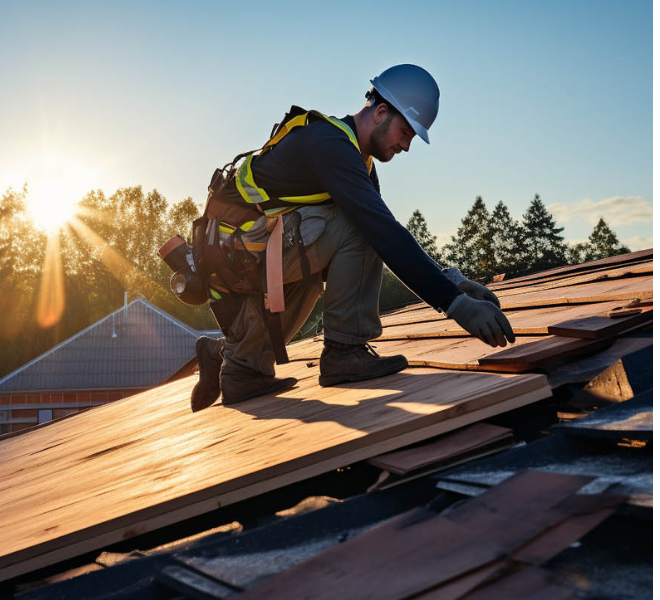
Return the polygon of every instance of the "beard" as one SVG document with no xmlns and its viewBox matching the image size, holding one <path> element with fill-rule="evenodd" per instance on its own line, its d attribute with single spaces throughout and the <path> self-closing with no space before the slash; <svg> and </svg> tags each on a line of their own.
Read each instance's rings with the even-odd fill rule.
<svg viewBox="0 0 660 600">
<path fill-rule="evenodd" d="M 388 162 L 393 158 L 394 154 L 386 145 L 386 141 L 388 137 L 390 124 L 394 116 L 394 112 L 390 110 L 385 121 L 372 131 L 370 138 L 371 150 L 372 156 L 383 163 Z"/>
</svg>

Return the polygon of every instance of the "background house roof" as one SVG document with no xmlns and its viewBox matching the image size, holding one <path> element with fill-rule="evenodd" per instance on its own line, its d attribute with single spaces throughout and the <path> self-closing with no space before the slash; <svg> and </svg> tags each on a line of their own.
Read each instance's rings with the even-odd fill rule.
<svg viewBox="0 0 660 600">
<path fill-rule="evenodd" d="M 144 299 L 137 299 L 100 320 L 9 374 L 0 380 L 0 392 L 56 390 L 60 391 L 106 389 L 135 389 L 148 388 L 166 381 L 193 357 L 196 339 L 204 333 L 190 327 L 166 313 Z"/>
</svg>

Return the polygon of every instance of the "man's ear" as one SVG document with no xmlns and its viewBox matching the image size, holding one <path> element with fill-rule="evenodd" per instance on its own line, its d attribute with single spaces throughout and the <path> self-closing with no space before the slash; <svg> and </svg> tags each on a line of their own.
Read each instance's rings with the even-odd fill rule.
<svg viewBox="0 0 660 600">
<path fill-rule="evenodd" d="M 373 115 L 374 122 L 377 126 L 382 124 L 388 117 L 389 109 L 388 105 L 385 103 L 381 103 L 376 106 L 374 110 Z"/>
</svg>

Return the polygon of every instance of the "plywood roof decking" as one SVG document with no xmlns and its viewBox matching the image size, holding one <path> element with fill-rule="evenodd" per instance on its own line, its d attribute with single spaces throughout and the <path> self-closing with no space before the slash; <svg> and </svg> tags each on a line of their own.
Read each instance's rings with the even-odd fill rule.
<svg viewBox="0 0 660 600">
<path fill-rule="evenodd" d="M 62 560 L 351 463 L 391 451 L 551 395 L 544 375 L 507 375 L 416 367 L 386 378 L 332 388 L 317 386 L 318 367 L 313 359 L 319 356 L 323 344 L 310 339 L 289 346 L 291 363 L 277 368 L 279 376 L 297 376 L 299 386 L 281 395 L 258 398 L 232 408 L 218 405 L 194 414 L 190 412 L 189 397 L 196 375 L 0 442 L 0 526 L 4 535 L 0 550 L 0 581 Z M 623 279 L 602 280 L 552 289 L 523 288 L 509 298 L 533 306 L 539 303 L 555 307 L 506 310 L 520 326 L 543 316 L 543 327 L 592 314 L 586 307 L 595 302 L 599 313 L 610 305 L 602 302 L 608 297 L 651 297 L 652 277 L 640 274 Z M 376 345 L 382 354 L 405 353 L 413 365 L 449 366 L 454 369 L 485 370 L 481 361 L 501 353 L 475 339 L 442 337 L 440 331 L 450 323 L 440 317 L 431 323 L 439 337 L 432 339 L 379 340 Z M 512 350 L 525 355 L 538 346 L 564 349 L 583 345 L 587 352 L 594 341 L 540 335 L 519 338 Z M 407 323 L 409 318 L 428 318 L 429 309 L 410 307 L 384 316 L 385 332 Z"/>
<path fill-rule="evenodd" d="M 545 378 L 539 375 L 509 376 L 417 370 L 346 387 L 318 388 L 316 381 L 317 371 L 295 362 L 281 371 L 302 378 L 298 387 L 280 396 L 255 399 L 231 409 L 220 405 L 195 414 L 190 413 L 189 396 L 194 376 L 0 443 L 0 527 L 3 533 L 0 561 L 1 580 L 213 509 L 387 451 L 549 395 Z"/>
<path fill-rule="evenodd" d="M 653 260 L 646 260 L 638 262 L 630 263 L 622 266 L 609 266 L 583 272 L 559 274 L 531 281 L 505 280 L 488 286 L 498 293 L 508 290 L 513 290 L 532 285 L 539 289 L 546 289 L 550 287 L 562 287 L 606 279 L 610 280 L 646 274 L 653 272 Z"/>
<path fill-rule="evenodd" d="M 599 303 L 564 306 L 556 306 L 537 308 L 524 308 L 507 311 L 507 317 L 516 335 L 544 335 L 549 333 L 549 328 L 568 321 L 593 317 L 605 317 L 609 311 L 622 305 L 622 301 L 611 301 Z M 405 313 L 388 318 L 383 324 L 383 334 L 376 340 L 413 339 L 448 337 L 469 337 L 468 333 L 464 330 L 453 320 L 430 308 L 422 310 Z"/>
<path fill-rule="evenodd" d="M 636 262 L 649 259 L 653 257 L 653 248 L 643 250 L 582 263 L 575 265 L 568 265 L 527 275 L 505 280 L 503 284 L 514 282 L 527 281 L 531 282 L 537 280 L 555 276 L 562 276 L 570 273 L 574 273 L 597 270 L 603 267 L 608 267 Z"/>
</svg>

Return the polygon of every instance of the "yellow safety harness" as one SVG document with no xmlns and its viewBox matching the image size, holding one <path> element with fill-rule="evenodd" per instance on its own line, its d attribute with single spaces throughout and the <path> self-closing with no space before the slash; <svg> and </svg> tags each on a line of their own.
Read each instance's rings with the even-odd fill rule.
<svg viewBox="0 0 660 600">
<path fill-rule="evenodd" d="M 234 313 L 239 303 L 235 298 L 237 294 L 265 293 L 265 313 L 278 363 L 287 361 L 278 313 L 284 310 L 282 271 L 282 215 L 303 206 L 322 204 L 331 200 L 330 194 L 323 191 L 315 194 L 272 196 L 254 180 L 253 161 L 273 150 L 281 141 L 295 129 L 323 119 L 343 131 L 360 153 L 357 136 L 347 124 L 340 120 L 316 111 L 307 111 L 295 105 L 274 130 L 269 140 L 260 149 L 239 155 L 222 169 L 216 169 L 211 182 L 204 216 L 193 223 L 193 255 L 208 285 L 212 300 L 222 300 Z M 242 239 L 261 216 L 267 216 L 268 243 L 250 243 Z M 302 246 L 302 238 L 297 230 L 297 242 L 300 247 L 303 277 L 309 277 L 309 267 Z M 266 250 L 266 261 L 258 261 L 252 253 Z M 366 161 L 368 172 L 372 170 L 372 158 Z M 231 322 L 231 315 L 225 315 L 227 323 Z"/>
<path fill-rule="evenodd" d="M 252 165 L 255 157 L 262 156 L 272 149 L 296 128 L 308 125 L 311 122 L 322 119 L 334 125 L 344 132 L 356 149 L 360 151 L 359 143 L 354 132 L 347 124 L 340 120 L 317 111 L 311 110 L 284 120 L 275 133 L 262 148 L 247 155 L 243 163 L 236 171 L 234 177 L 236 189 L 245 202 L 252 205 L 256 205 L 260 213 L 272 217 L 294 210 L 301 205 L 311 205 L 323 203 L 331 199 L 330 194 L 326 192 L 306 195 L 271 197 L 266 190 L 258 185 L 255 180 Z M 232 233 L 236 230 L 237 225 L 220 221 L 218 225 L 223 233 Z M 256 220 L 248 220 L 237 226 L 244 231 L 250 231 Z M 372 158 L 368 157 L 367 164 L 368 172 L 372 169 Z M 250 249 L 254 251 L 264 250 L 256 247 Z M 301 110 L 296 107 L 292 107 L 292 111 Z"/>
</svg>

